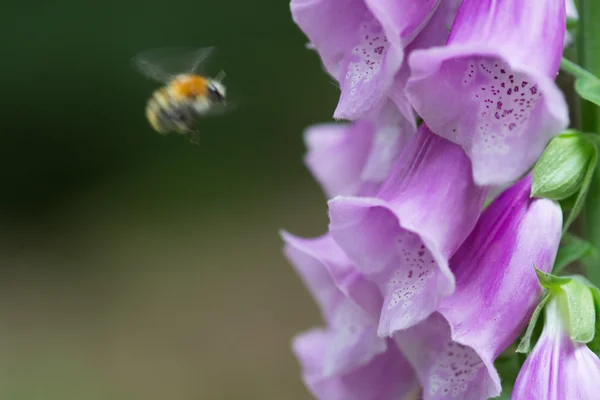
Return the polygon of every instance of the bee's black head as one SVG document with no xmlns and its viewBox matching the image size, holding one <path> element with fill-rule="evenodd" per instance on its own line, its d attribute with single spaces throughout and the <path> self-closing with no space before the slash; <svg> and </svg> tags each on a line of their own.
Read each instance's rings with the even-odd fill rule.
<svg viewBox="0 0 600 400">
<path fill-rule="evenodd" d="M 208 96 L 211 101 L 215 102 L 220 103 L 224 102 L 226 94 L 226 89 L 223 84 L 214 80 L 209 82 L 207 86 L 208 90 Z"/>
</svg>

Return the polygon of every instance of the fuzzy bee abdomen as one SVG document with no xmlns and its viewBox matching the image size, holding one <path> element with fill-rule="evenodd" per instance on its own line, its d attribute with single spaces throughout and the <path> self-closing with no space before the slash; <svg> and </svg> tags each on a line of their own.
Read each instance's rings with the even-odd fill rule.
<svg viewBox="0 0 600 400">
<path fill-rule="evenodd" d="M 162 88 L 155 92 L 148 102 L 146 109 L 146 114 L 149 121 L 153 128 L 160 133 L 164 134 L 173 131 L 183 134 L 192 131 L 196 122 L 197 116 L 193 108 L 190 104 L 189 100 L 183 99 L 173 96 L 167 88 Z"/>
</svg>

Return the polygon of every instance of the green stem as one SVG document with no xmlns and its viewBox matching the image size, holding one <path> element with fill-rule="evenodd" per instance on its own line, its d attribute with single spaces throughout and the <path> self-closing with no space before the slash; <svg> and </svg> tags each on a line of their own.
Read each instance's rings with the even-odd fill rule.
<svg viewBox="0 0 600 400">
<path fill-rule="evenodd" d="M 580 78 L 597 79 L 596 76 L 591 73 L 577 64 L 573 62 L 568 59 L 563 57 L 561 60 L 560 66 L 563 71 L 567 72 L 572 75 L 576 78 Z"/>
<path fill-rule="evenodd" d="M 600 76 L 600 22 L 600 0 L 578 0 L 579 17 L 577 46 L 578 62 L 585 70 L 596 76 Z M 596 249 L 600 249 L 600 164 L 598 164 L 590 186 L 584 211 L 584 227 L 586 239 L 592 243 Z M 582 100 L 580 109 L 581 131 L 599 133 L 600 129 L 599 108 L 588 101 Z M 596 285 L 600 285 L 600 258 L 596 257 L 587 263 L 587 271 L 589 279 Z"/>
<path fill-rule="evenodd" d="M 600 2 L 597 0 L 579 0 L 579 21 L 577 30 L 579 36 L 577 41 L 578 63 L 586 70 L 590 73 L 596 76 L 600 76 L 600 24 L 598 24 L 600 17 Z M 581 107 L 581 131 L 598 132 L 598 110 L 596 106 L 588 102 L 582 102 Z"/>
</svg>

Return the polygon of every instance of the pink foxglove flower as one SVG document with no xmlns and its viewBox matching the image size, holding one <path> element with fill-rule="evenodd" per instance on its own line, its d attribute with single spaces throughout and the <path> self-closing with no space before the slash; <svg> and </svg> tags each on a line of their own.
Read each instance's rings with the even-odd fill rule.
<svg viewBox="0 0 600 400">
<path fill-rule="evenodd" d="M 541 399 L 550 400 L 588 400 L 600 397 L 600 359 L 590 350 L 586 344 L 571 341 L 568 321 L 564 320 L 564 310 L 561 310 L 561 296 L 552 296 L 545 308 L 545 324 L 541 336 L 522 367 L 513 390 L 511 400 Z"/>
<path fill-rule="evenodd" d="M 328 198 L 340 195 L 363 195 L 374 192 L 387 177 L 392 165 L 405 145 L 414 133 L 414 127 L 405 119 L 390 101 L 379 111 L 376 119 L 370 120 L 363 119 L 350 124 L 335 124 L 331 123 L 312 126 L 307 129 L 304 136 L 308 151 L 305 157 L 305 162 L 315 178 L 321 185 Z"/>
<path fill-rule="evenodd" d="M 450 264 L 456 278 L 456 291 L 440 303 L 438 310 L 422 323 L 410 329 L 396 333 L 397 343 L 415 369 L 424 388 L 424 399 L 450 399 L 479 400 L 498 396 L 501 390 L 500 379 L 493 363 L 497 356 L 514 342 L 522 331 L 537 304 L 541 290 L 534 268 L 547 272 L 552 268 L 560 240 L 562 223 L 562 214 L 559 206 L 548 199 L 530 199 L 531 177 L 527 176 L 497 198 L 484 212 L 470 236 L 452 258 Z"/>
<path fill-rule="evenodd" d="M 565 29 L 565 0 L 530 1 L 516 0 L 463 0 L 446 46 L 413 51 L 409 58 L 411 76 L 406 86 L 408 96 L 416 110 L 433 132 L 461 145 L 472 161 L 475 182 L 480 185 L 499 185 L 514 182 L 533 165 L 550 139 L 568 126 L 568 112 L 564 97 L 553 81 L 557 75 L 564 45 Z"/>
<path fill-rule="evenodd" d="M 470 162 L 460 147 L 434 134 L 423 124 L 399 158 L 385 182 L 374 197 L 337 197 L 329 201 L 330 234 L 353 262 L 361 274 L 378 285 L 384 297 L 378 332 L 382 336 L 391 336 L 395 330 L 407 328 L 424 319 L 436 309 L 440 300 L 454 291 L 454 277 L 448 266 L 448 260 L 466 238 L 475 225 L 485 198 L 486 190 L 478 187 L 473 182 Z"/>
<path fill-rule="evenodd" d="M 376 285 L 363 277 L 356 269 L 354 265 L 328 233 L 320 237 L 307 239 L 294 236 L 286 232 L 281 232 L 285 245 L 284 253 L 296 268 L 320 305 L 324 319 L 329 322 L 335 318 L 331 316 L 336 312 L 336 308 L 331 310 L 327 308 L 334 296 L 328 296 L 324 301 L 317 287 L 326 288 L 334 294 L 339 302 L 358 305 L 371 318 L 371 322 L 377 324 L 383 299 Z M 310 271 L 313 271 L 319 275 L 310 275 Z M 321 282 L 321 286 L 316 285 Z"/>
<path fill-rule="evenodd" d="M 418 382 L 410 365 L 398 350 L 393 341 L 380 338 L 376 335 L 377 319 L 381 299 L 378 291 L 353 270 L 352 265 L 331 239 L 326 236 L 315 239 L 300 239 L 284 233 L 285 253 L 300 275 L 317 301 L 327 325 L 326 329 L 316 329 L 300 335 L 294 339 L 293 347 L 302 367 L 305 384 L 317 399 L 328 400 L 361 400 L 368 399 L 393 400 L 407 398 L 418 389 Z M 344 293 L 356 296 L 362 302 L 360 306 Z M 332 276 L 341 283 L 338 287 Z"/>
<path fill-rule="evenodd" d="M 324 359 L 330 346 L 335 346 L 327 331 L 317 329 L 302 334 L 294 338 L 293 349 L 301 365 L 303 378 L 306 386 L 317 400 L 418 400 L 419 389 L 418 383 L 410 366 L 395 346 L 393 341 L 389 341 L 387 352 L 376 355 L 370 362 L 343 374 L 327 375 L 323 373 Z"/>
</svg>

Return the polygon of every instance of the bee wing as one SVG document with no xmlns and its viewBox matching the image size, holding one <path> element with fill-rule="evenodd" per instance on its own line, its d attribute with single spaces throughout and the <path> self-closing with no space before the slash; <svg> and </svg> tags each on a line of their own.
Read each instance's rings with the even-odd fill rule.
<svg viewBox="0 0 600 400">
<path fill-rule="evenodd" d="M 170 81 L 176 76 L 182 74 L 196 73 L 200 71 L 201 67 L 209 57 L 216 47 L 195 48 L 185 47 L 169 47 L 149 50 L 140 53 L 132 58 L 133 66 L 140 72 L 149 78 L 165 83 Z"/>
<path fill-rule="evenodd" d="M 227 114 L 239 108 L 239 100 L 234 100 L 228 99 L 226 103 L 220 104 L 214 104 L 207 110 L 202 113 L 202 118 L 220 116 L 224 114 Z"/>
</svg>

